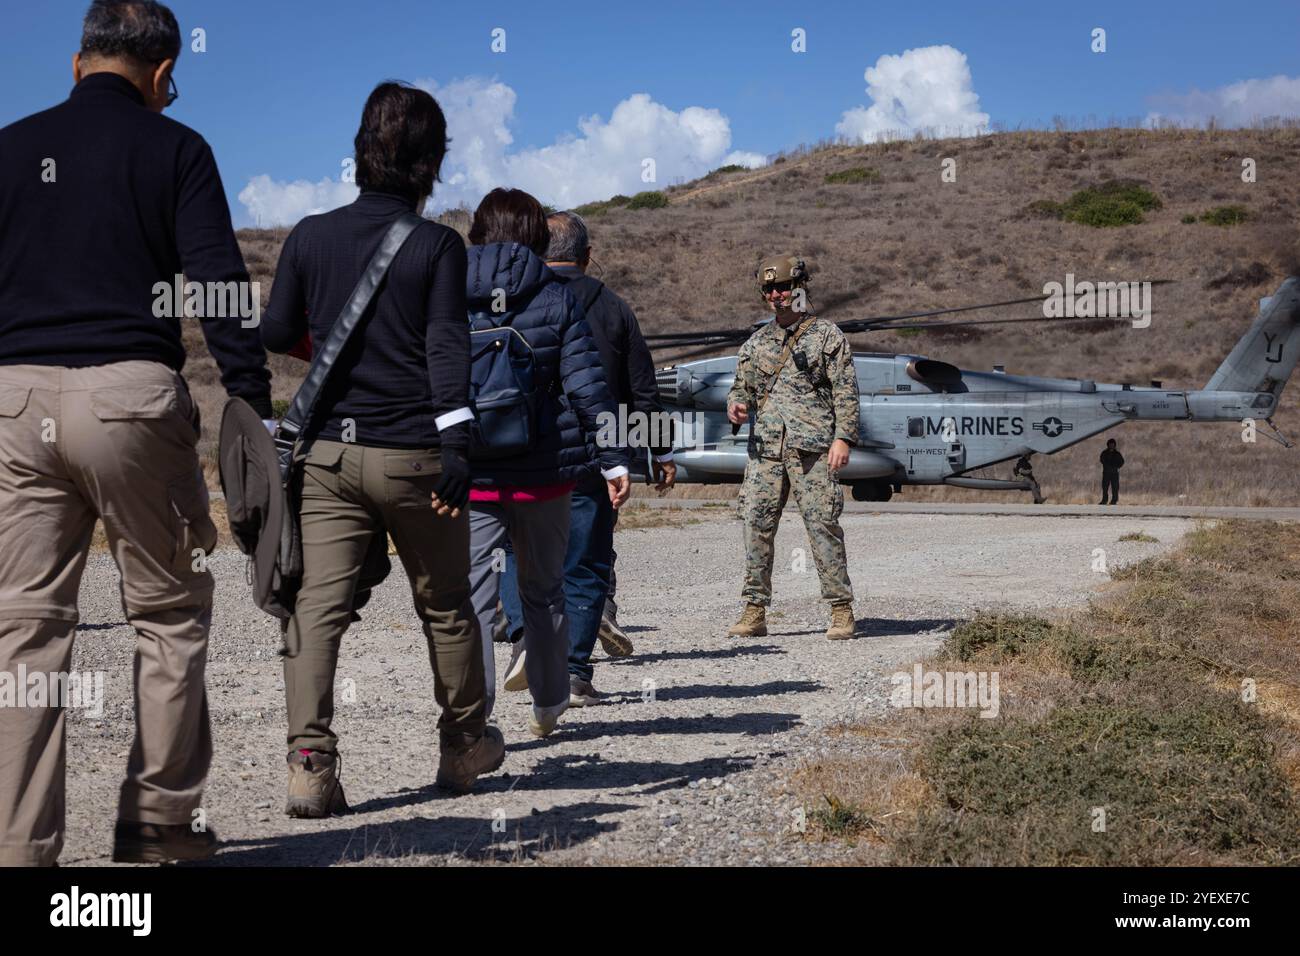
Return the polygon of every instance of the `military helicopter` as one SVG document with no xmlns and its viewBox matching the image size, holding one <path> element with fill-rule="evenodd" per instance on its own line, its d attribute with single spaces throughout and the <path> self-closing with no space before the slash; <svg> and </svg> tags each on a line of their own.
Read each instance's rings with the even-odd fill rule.
<svg viewBox="0 0 1300 956">
<path fill-rule="evenodd" d="M 859 439 L 839 477 L 857 501 L 887 501 L 905 485 L 946 485 L 983 490 L 1032 491 L 1029 480 L 980 477 L 969 473 L 1026 455 L 1056 453 L 1126 421 L 1240 422 L 1263 419 L 1275 434 L 1264 434 L 1292 448 L 1271 421 L 1282 391 L 1300 356 L 1300 278 L 1290 277 L 1269 297 L 1261 300 L 1257 317 L 1201 390 L 1169 390 L 1156 381 L 1147 386 L 1009 374 L 999 365 L 991 371 L 966 370 L 934 358 L 909 354 L 853 353 L 861 404 Z M 747 461 L 748 425 L 735 430 L 726 417 L 726 396 L 734 378 L 736 355 L 671 364 L 657 372 L 659 395 L 672 419 L 681 423 L 674 441 L 679 483 L 741 482 Z M 962 322 L 915 322 L 936 315 L 1043 301 L 1041 296 L 998 303 L 836 323 L 848 334 L 881 329 L 950 327 L 954 325 L 1064 319 L 997 319 Z M 653 348 L 693 348 L 695 354 L 746 340 L 752 329 L 646 335 Z"/>
</svg>

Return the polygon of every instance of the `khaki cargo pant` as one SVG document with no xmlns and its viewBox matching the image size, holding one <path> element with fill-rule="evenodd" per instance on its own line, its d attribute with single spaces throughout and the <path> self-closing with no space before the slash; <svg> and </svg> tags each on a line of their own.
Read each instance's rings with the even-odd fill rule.
<svg viewBox="0 0 1300 956">
<path fill-rule="evenodd" d="M 290 748 L 336 753 L 337 737 L 331 730 L 334 708 L 334 685 L 341 639 L 353 617 L 353 598 L 376 535 L 390 535 L 407 573 L 417 614 L 422 622 L 435 679 L 435 699 L 442 709 L 439 727 L 444 734 L 481 734 L 486 724 L 484 675 L 479 627 L 469 601 L 469 509 L 454 518 L 438 516 L 431 507 L 431 492 L 442 469 L 438 452 L 397 450 L 318 440 L 308 449 L 305 460 L 301 504 L 304 576 L 288 631 L 284 663 Z"/>
<path fill-rule="evenodd" d="M 200 802 L 211 753 L 204 675 L 213 586 L 203 555 L 215 546 L 217 533 L 208 515 L 208 496 L 196 452 L 198 413 L 180 376 L 162 363 L 130 361 L 94 367 L 0 366 L 0 680 L 16 682 L 19 674 L 70 672 L 79 587 L 97 516 L 103 521 L 109 548 L 121 574 L 121 599 L 126 619 L 137 632 L 134 669 L 136 731 L 119 800 L 119 819 L 162 824 L 189 824 Z M 58 699 L 40 707 L 6 699 L 0 710 L 0 865 L 49 865 L 62 849 L 65 814 L 65 708 Z M 111 715 L 125 688 L 104 681 L 105 713 Z"/>
<path fill-rule="evenodd" d="M 832 604 L 853 601 L 853 593 L 848 574 L 845 541 L 839 520 L 843 507 L 843 487 L 829 471 L 826 452 L 810 452 L 786 449 L 781 459 L 753 458 L 748 461 L 742 486 L 740 507 L 745 523 L 746 569 L 742 595 L 746 602 L 766 606 L 771 603 L 771 578 L 774 559 L 774 544 L 782 512 L 792 491 L 806 528 L 820 581 L 822 598 Z"/>
</svg>

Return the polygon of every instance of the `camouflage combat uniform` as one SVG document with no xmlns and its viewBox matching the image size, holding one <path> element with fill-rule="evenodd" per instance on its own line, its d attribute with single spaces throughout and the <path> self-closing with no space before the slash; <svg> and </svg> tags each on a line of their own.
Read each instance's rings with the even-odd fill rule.
<svg viewBox="0 0 1300 956">
<path fill-rule="evenodd" d="M 751 414 L 752 444 L 739 501 L 745 522 L 746 572 L 742 595 L 748 604 L 770 605 L 774 542 L 781 514 L 792 489 L 804 521 L 820 579 L 822 597 L 832 604 L 852 602 L 853 594 L 847 570 L 844 536 L 838 520 L 843 506 L 843 488 L 828 470 L 827 452 L 833 440 L 840 438 L 852 446 L 858 442 L 859 396 L 851 349 L 843 333 L 832 323 L 809 316 L 784 330 L 774 321 L 755 332 L 739 351 L 734 384 L 727 397 L 728 404 L 744 402 Z M 787 339 L 806 323 L 811 323 L 804 331 L 773 384 L 772 379 Z"/>
</svg>

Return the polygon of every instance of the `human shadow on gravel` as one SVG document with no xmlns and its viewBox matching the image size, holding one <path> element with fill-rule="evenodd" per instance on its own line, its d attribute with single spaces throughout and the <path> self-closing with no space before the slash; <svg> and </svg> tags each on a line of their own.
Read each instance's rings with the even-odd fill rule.
<svg viewBox="0 0 1300 956">
<path fill-rule="evenodd" d="M 613 790 L 639 784 L 644 788 L 637 793 L 651 794 L 687 786 L 692 780 L 727 777 L 732 774 L 753 769 L 753 757 L 717 756 L 681 762 L 659 760 L 641 761 L 606 761 L 598 755 L 561 754 L 542 758 L 527 776 L 520 779 L 513 792 L 543 791 L 555 788 Z"/>
<path fill-rule="evenodd" d="M 713 649 L 696 649 L 688 651 L 636 652 L 631 657 L 602 659 L 599 663 L 622 667 L 631 667 L 671 660 L 718 660 L 746 656 L 786 654 L 786 650 L 776 645 L 730 645 Z"/>
<path fill-rule="evenodd" d="M 777 696 L 788 693 L 810 693 L 827 689 L 824 684 L 814 681 L 775 680 L 760 684 L 692 684 L 677 686 L 666 684 L 657 685 L 654 692 L 655 700 L 674 701 L 707 698 L 727 699 L 732 698 Z M 642 699 L 642 691 L 608 692 L 607 697 L 612 703 L 632 703 Z"/>
<path fill-rule="evenodd" d="M 943 630 L 950 630 L 959 622 L 953 618 L 929 619 L 884 619 L 862 618 L 856 620 L 853 640 L 876 637 L 903 637 L 920 635 Z M 769 621 L 769 636 L 779 637 L 824 634 L 825 628 L 819 626 L 797 630 L 785 630 Z"/>
<path fill-rule="evenodd" d="M 493 832 L 493 805 L 480 801 L 481 815 L 469 816 L 421 817 L 341 828 L 323 827 L 307 832 L 225 841 L 218 855 L 206 863 L 177 865 L 250 866 L 318 866 L 378 859 L 399 860 L 412 855 L 444 856 L 455 853 L 480 862 L 507 862 L 530 858 L 542 850 L 562 848 L 580 844 L 619 827 L 616 821 L 598 819 L 638 808 L 639 804 L 589 801 L 570 805 L 560 805 L 523 816 L 505 818 L 505 832 Z"/>
<path fill-rule="evenodd" d="M 739 734 L 751 736 L 786 732 L 803 720 L 798 713 L 758 712 L 754 713 L 738 713 L 719 716 L 710 715 L 663 717 L 648 719 L 602 719 L 588 720 L 578 723 L 561 721 L 555 735 L 549 738 L 529 740 L 517 743 L 507 742 L 509 752 L 526 751 L 549 747 L 557 743 L 577 742 L 615 736 L 624 737 L 681 734 Z M 646 704 L 647 709 L 653 708 L 654 704 Z"/>
</svg>

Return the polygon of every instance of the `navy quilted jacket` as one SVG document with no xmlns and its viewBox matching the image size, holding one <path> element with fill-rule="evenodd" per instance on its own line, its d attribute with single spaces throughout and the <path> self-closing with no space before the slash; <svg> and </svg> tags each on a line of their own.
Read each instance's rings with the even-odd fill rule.
<svg viewBox="0 0 1300 956">
<path fill-rule="evenodd" d="M 512 325 L 534 350 L 538 404 L 537 436 L 532 450 L 523 456 L 473 464 L 474 485 L 490 487 L 533 487 L 588 478 L 596 467 L 605 470 L 628 463 L 622 449 L 597 449 L 598 463 L 589 458 L 588 438 L 593 446 L 600 412 L 616 413 L 594 340 L 579 303 L 534 251 L 518 243 L 493 243 L 468 248 L 467 303 L 471 326 L 475 329 L 489 328 L 513 313 Z M 499 289 L 505 292 L 505 313 L 492 311 L 494 292 Z"/>
</svg>

